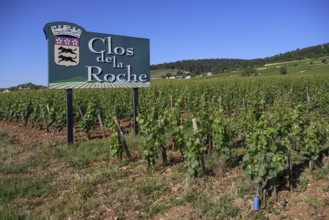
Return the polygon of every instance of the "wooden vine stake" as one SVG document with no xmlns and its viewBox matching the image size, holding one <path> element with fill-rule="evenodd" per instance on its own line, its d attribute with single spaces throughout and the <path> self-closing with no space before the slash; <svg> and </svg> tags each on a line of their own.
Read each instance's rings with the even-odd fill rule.
<svg viewBox="0 0 329 220">
<path fill-rule="evenodd" d="M 292 191 L 292 165 L 291 161 L 290 154 L 289 154 L 285 156 L 286 164 L 286 173 L 288 185 L 289 190 Z"/>
<path fill-rule="evenodd" d="M 219 109 L 222 109 L 222 97 L 220 96 L 218 100 L 219 104 Z"/>
<path fill-rule="evenodd" d="M 115 118 L 113 118 L 117 128 L 117 131 L 120 137 L 121 145 L 124 149 L 126 153 L 127 157 L 130 161 L 131 157 L 131 155 L 129 150 L 125 139 L 122 131 L 120 127 L 120 125 L 116 116 L 113 117 Z"/>
<path fill-rule="evenodd" d="M 311 104 L 309 103 L 311 103 L 311 98 L 309 94 L 309 90 L 307 85 L 306 89 L 306 93 L 307 103 Z M 314 168 L 314 162 L 315 161 L 311 160 L 309 162 L 309 169 L 311 172 Z"/>
<path fill-rule="evenodd" d="M 307 92 L 306 97 L 307 95 L 306 99 L 307 97 L 307 102 L 310 103 L 311 102 L 311 98 L 309 94 L 309 90 L 307 86 L 306 88 L 306 94 Z"/>
<path fill-rule="evenodd" d="M 173 106 L 173 98 L 171 94 L 170 96 L 170 107 L 172 110 Z"/>
<path fill-rule="evenodd" d="M 204 175 L 205 171 L 205 167 L 204 156 L 204 151 L 202 148 L 201 158 L 199 158 L 199 159 L 201 166 L 202 172 Z M 194 132 L 195 135 L 199 135 L 199 131 L 197 125 L 196 119 L 194 117 L 192 120 L 192 124 Z"/>
<path fill-rule="evenodd" d="M 194 134 L 197 135 L 199 133 L 196 120 L 194 117 L 192 120 L 192 125 L 194 130 Z"/>
<path fill-rule="evenodd" d="M 104 127 L 100 113 L 98 113 L 97 116 L 101 129 L 102 130 L 103 138 L 106 138 L 105 130 Z"/>
<path fill-rule="evenodd" d="M 78 104 L 79 115 L 80 114 L 82 120 L 84 117 L 84 115 L 80 106 Z"/>
<path fill-rule="evenodd" d="M 44 128 L 45 126 L 46 128 L 46 123 L 44 111 L 42 105 L 40 104 L 41 113 L 43 121 Z"/>
</svg>

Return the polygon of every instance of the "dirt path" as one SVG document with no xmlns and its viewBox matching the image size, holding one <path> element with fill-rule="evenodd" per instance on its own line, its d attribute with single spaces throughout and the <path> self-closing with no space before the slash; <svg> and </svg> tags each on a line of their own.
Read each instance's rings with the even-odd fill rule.
<svg viewBox="0 0 329 220">
<path fill-rule="evenodd" d="M 6 133 L 18 144 L 24 146 L 31 146 L 29 147 L 38 146 L 54 146 L 67 143 L 67 138 L 66 127 L 62 128 L 62 129 L 50 127 L 48 133 L 45 128 L 40 129 L 38 125 L 34 127 L 30 123 L 25 127 L 23 123 L 19 123 L 0 121 L 0 130 Z M 104 138 L 104 133 L 106 138 L 110 137 L 110 133 L 105 129 L 102 131 L 99 125 L 95 125 L 90 133 L 90 139 L 100 139 Z M 79 124 L 74 124 L 74 142 L 88 140 L 87 136 L 84 132 L 80 131 Z M 130 119 L 120 120 L 121 129 L 129 129 L 131 125 Z"/>
<path fill-rule="evenodd" d="M 40 130 L 37 128 L 32 128 L 31 124 L 25 127 L 21 124 L 5 122 L 4 121 L 0 121 L 0 130 L 1 130 L 6 133 L 13 139 L 15 143 L 24 146 L 32 147 L 37 146 L 53 146 L 65 143 L 66 139 L 66 137 L 64 131 L 59 132 L 50 130 L 50 132 L 46 132 L 46 130 Z"/>
</svg>

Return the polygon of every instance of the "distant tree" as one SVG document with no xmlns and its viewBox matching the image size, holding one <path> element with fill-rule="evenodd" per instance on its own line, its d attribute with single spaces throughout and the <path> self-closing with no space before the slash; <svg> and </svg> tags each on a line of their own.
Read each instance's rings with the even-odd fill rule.
<svg viewBox="0 0 329 220">
<path fill-rule="evenodd" d="M 327 62 L 327 61 L 324 57 L 321 62 L 324 64 L 328 63 Z"/>
<path fill-rule="evenodd" d="M 166 73 L 165 77 L 166 75 L 166 79 L 167 78 L 171 77 L 173 75 L 170 73 Z"/>
<path fill-rule="evenodd" d="M 176 72 L 176 76 L 183 76 L 183 72 L 180 70 Z"/>
<path fill-rule="evenodd" d="M 29 89 L 33 90 L 38 89 L 44 89 L 48 87 L 41 85 L 36 85 L 32 83 L 26 83 L 24 84 L 20 84 L 16 86 L 8 88 L 11 92 L 12 91 L 23 89 Z"/>
<path fill-rule="evenodd" d="M 245 68 L 244 69 L 241 74 L 243 76 L 257 76 L 257 71 L 254 67 L 250 66 L 249 66 Z"/>
<path fill-rule="evenodd" d="M 310 61 L 310 65 L 313 65 L 313 61 Z"/>
<path fill-rule="evenodd" d="M 287 70 L 285 66 L 283 66 L 279 68 L 279 72 L 282 76 L 283 75 L 287 74 Z"/>
<path fill-rule="evenodd" d="M 210 72 L 215 73 L 213 74 L 217 74 L 219 72 L 218 67 L 215 67 L 215 66 L 211 68 Z"/>
</svg>

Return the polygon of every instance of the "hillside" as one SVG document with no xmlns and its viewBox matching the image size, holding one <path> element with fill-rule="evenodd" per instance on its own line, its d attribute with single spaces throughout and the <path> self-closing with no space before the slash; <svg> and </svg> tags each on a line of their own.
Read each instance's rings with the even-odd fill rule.
<svg viewBox="0 0 329 220">
<path fill-rule="evenodd" d="M 328 71 L 329 69 L 328 60 L 329 62 L 329 56 L 323 56 L 325 57 L 314 58 L 310 58 L 299 60 L 294 60 L 290 61 L 265 63 L 265 64 L 257 66 L 254 68 L 257 74 L 257 77 L 264 77 L 269 76 L 280 75 L 280 68 L 283 67 L 286 69 L 286 74 L 292 75 L 301 74 L 311 74 L 315 72 L 319 72 Z M 223 72 L 212 72 L 216 75 L 211 76 L 210 78 L 218 77 L 222 78 L 223 77 L 231 78 L 242 77 L 241 74 L 244 70 L 244 68 L 236 68 L 238 69 L 226 70 Z M 151 79 L 160 79 L 169 74 L 175 76 L 179 69 L 159 69 L 155 70 L 151 70 Z M 191 73 L 192 78 L 199 75 Z"/>
<path fill-rule="evenodd" d="M 151 70 L 168 69 L 177 69 L 187 71 L 191 73 L 197 74 L 206 73 L 204 72 L 220 73 L 228 71 L 236 70 L 240 68 L 244 68 L 248 66 L 261 66 L 269 63 L 284 62 L 296 60 L 316 59 L 325 56 L 329 56 L 329 43 L 326 43 L 301 49 L 297 49 L 293 51 L 289 51 L 285 53 L 263 58 L 246 60 L 247 59 L 207 59 L 189 60 L 185 60 L 154 65 L 151 66 Z"/>
</svg>

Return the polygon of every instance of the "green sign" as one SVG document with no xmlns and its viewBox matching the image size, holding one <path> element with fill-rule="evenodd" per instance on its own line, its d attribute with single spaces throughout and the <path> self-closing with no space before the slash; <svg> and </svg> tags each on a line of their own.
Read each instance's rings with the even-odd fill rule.
<svg viewBox="0 0 329 220">
<path fill-rule="evenodd" d="M 83 28 L 75 24 L 66 22 L 55 22 L 51 23 L 47 23 L 44 28 L 45 35 L 48 40 L 49 78 L 48 82 L 50 89 L 85 88 L 138 88 L 150 86 L 150 54 L 149 39 L 131 37 L 88 32 Z"/>
</svg>

